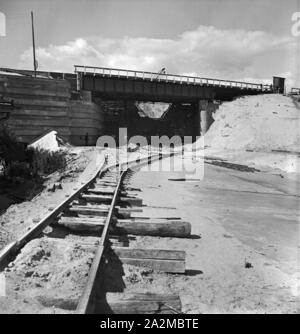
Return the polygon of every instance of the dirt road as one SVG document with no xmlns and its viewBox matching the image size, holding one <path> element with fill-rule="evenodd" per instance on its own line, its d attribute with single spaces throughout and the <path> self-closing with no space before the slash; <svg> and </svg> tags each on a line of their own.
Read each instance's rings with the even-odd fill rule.
<svg viewBox="0 0 300 334">
<path fill-rule="evenodd" d="M 226 312 L 282 313 L 287 312 L 299 312 L 299 289 L 296 284 L 299 279 L 299 184 L 279 176 L 261 172 L 249 173 L 205 164 L 203 180 L 197 181 L 182 181 L 182 173 L 152 172 L 137 172 L 132 181 L 134 185 L 143 189 L 141 196 L 149 207 L 144 209 L 145 216 L 160 216 L 168 212 L 169 216 L 180 216 L 191 222 L 193 236 L 190 240 L 180 239 L 141 237 L 136 240 L 136 246 L 164 248 L 183 249 L 187 251 L 187 276 L 173 276 L 170 282 L 172 290 L 180 292 L 183 303 L 183 311 L 189 313 Z"/>
</svg>

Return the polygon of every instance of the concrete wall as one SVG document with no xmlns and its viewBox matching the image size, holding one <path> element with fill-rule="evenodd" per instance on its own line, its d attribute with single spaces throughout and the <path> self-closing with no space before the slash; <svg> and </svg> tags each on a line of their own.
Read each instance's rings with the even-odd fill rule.
<svg viewBox="0 0 300 334">
<path fill-rule="evenodd" d="M 71 99 L 71 87 L 69 81 L 58 79 L 56 80 L 7 75 L 0 75 L 0 94 L 6 98 L 14 100 L 15 107 L 11 112 L 11 116 L 8 123 L 13 131 L 20 141 L 28 143 L 44 133 L 52 129 L 57 131 L 59 135 L 65 138 L 75 145 L 84 145 L 86 140 L 86 134 L 88 134 L 89 140 L 89 144 L 94 144 L 101 133 L 103 115 L 99 106 L 92 102 L 89 98 L 77 96 L 77 99 Z"/>
</svg>

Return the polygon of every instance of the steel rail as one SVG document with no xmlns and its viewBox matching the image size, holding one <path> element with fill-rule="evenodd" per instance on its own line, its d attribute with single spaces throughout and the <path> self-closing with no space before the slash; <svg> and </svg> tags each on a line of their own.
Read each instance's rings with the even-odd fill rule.
<svg viewBox="0 0 300 334">
<path fill-rule="evenodd" d="M 84 290 L 81 296 L 76 310 L 76 314 L 90 314 L 94 312 L 96 301 L 95 302 L 96 294 L 95 292 L 96 288 L 96 283 L 100 268 L 101 262 L 103 258 L 103 254 L 107 245 L 107 240 L 109 229 L 113 216 L 115 205 L 117 201 L 118 195 L 123 179 L 130 167 L 139 166 L 150 163 L 168 156 L 169 157 L 173 155 L 173 153 L 159 153 L 161 154 L 150 155 L 137 161 L 137 159 L 127 162 L 115 165 L 115 167 L 119 167 L 122 171 L 115 190 L 103 231 L 101 237 L 100 242 L 97 248 L 89 273 L 87 282 Z"/>
<path fill-rule="evenodd" d="M 90 269 L 87 282 L 83 293 L 80 298 L 76 311 L 77 314 L 84 314 L 93 313 L 95 305 L 94 299 L 95 295 L 94 291 L 95 287 L 95 283 L 99 272 L 101 262 L 103 258 L 103 253 L 105 249 L 109 230 L 112 220 L 114 211 L 122 181 L 128 169 L 125 169 L 120 175 L 113 197 L 108 214 L 101 237 L 100 242 L 98 247 Z"/>
</svg>

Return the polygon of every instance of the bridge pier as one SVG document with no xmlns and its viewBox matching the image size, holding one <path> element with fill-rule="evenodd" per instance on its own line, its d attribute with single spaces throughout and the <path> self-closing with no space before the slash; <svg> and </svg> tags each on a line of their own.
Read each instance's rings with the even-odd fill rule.
<svg viewBox="0 0 300 334">
<path fill-rule="evenodd" d="M 198 105 L 198 113 L 200 116 L 200 127 L 201 135 L 204 135 L 209 129 L 214 120 L 212 116 L 213 112 L 217 109 L 217 104 L 211 101 L 207 100 L 199 100 Z"/>
</svg>

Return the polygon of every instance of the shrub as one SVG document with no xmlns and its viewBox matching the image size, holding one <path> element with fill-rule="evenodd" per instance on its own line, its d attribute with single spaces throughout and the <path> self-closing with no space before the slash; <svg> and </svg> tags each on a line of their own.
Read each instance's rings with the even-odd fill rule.
<svg viewBox="0 0 300 334">
<path fill-rule="evenodd" d="M 6 164 L 8 164 L 13 161 L 28 161 L 27 158 L 26 148 L 20 143 L 18 143 L 14 135 L 13 134 L 6 125 L 0 125 L 0 158 L 4 160 Z"/>
<path fill-rule="evenodd" d="M 66 159 L 65 152 L 61 151 L 52 152 L 50 151 L 39 149 L 31 149 L 32 159 L 32 163 L 31 163 L 34 176 L 35 175 L 48 175 L 58 170 L 61 170 L 65 168 L 67 163 Z"/>
<path fill-rule="evenodd" d="M 13 161 L 8 164 L 4 166 L 4 176 L 10 178 L 21 177 L 25 179 L 29 179 L 33 177 L 32 169 L 31 169 L 29 164 L 26 162 Z"/>
<path fill-rule="evenodd" d="M 21 177 L 27 179 L 48 175 L 58 170 L 64 169 L 67 163 L 64 151 L 57 151 L 53 152 L 41 149 L 27 149 L 25 146 L 18 142 L 7 126 L 1 125 L 0 128 L 0 163 L 3 159 L 3 175 L 7 177 Z"/>
</svg>

